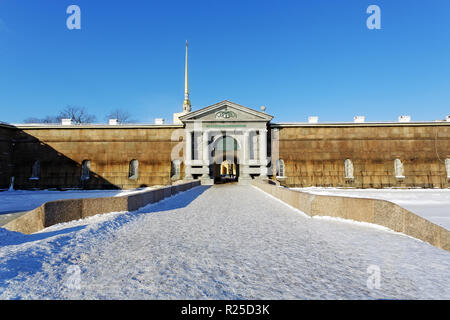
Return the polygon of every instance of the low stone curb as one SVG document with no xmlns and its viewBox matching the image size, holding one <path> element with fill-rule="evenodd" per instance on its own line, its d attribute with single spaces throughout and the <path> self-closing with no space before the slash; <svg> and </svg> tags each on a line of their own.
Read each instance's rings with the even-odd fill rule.
<svg viewBox="0 0 450 320">
<path fill-rule="evenodd" d="M 262 190 L 310 216 L 328 216 L 354 220 L 355 221 L 372 223 L 384 226 L 394 231 L 403 233 L 431 244 L 439 248 L 450 251 L 450 231 L 427 220 L 411 212 L 400 206 L 389 201 L 376 199 L 321 195 L 315 195 L 278 186 L 271 181 L 259 181 L 255 180 L 251 183 L 256 187 Z"/>
<path fill-rule="evenodd" d="M 23 214 L 1 227 L 11 231 L 20 232 L 26 234 L 34 233 L 52 225 L 80 219 L 99 214 L 124 211 L 134 211 L 151 203 L 155 203 L 165 198 L 200 185 L 200 181 L 194 181 L 160 188 L 132 195 L 115 197 L 75 199 L 59 200 L 47 202 L 38 207 Z"/>
</svg>

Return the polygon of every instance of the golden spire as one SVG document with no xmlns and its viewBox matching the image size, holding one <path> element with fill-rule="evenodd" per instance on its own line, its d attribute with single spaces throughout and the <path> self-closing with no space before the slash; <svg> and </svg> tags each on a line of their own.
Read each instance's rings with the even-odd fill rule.
<svg viewBox="0 0 450 320">
<path fill-rule="evenodd" d="M 189 99 L 189 95 L 188 76 L 188 44 L 186 39 L 186 47 L 185 74 L 185 96 L 183 104 L 183 111 L 188 112 L 192 111 L 191 110 L 191 104 Z"/>
</svg>

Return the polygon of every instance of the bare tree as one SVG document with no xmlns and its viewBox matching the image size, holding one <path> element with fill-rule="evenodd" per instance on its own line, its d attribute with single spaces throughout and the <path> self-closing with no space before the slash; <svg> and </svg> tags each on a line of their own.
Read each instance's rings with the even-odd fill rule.
<svg viewBox="0 0 450 320">
<path fill-rule="evenodd" d="M 26 118 L 23 122 L 28 124 L 33 123 L 42 123 L 42 119 L 33 117 L 28 117 L 30 118 Z"/>
<path fill-rule="evenodd" d="M 81 107 L 72 106 L 68 105 L 67 107 L 60 112 L 58 116 L 47 116 L 43 118 L 30 117 L 25 119 L 23 123 L 43 123 L 45 124 L 60 123 L 62 119 L 72 119 L 73 122 L 77 124 L 90 123 L 96 120 L 95 115 L 88 114 L 85 108 Z"/>
<path fill-rule="evenodd" d="M 46 116 L 46 117 L 42 119 L 42 123 L 50 124 L 53 123 L 59 123 L 61 121 L 59 117 L 55 116 Z"/>
<path fill-rule="evenodd" d="M 45 118 L 41 118 L 31 117 L 25 119 L 24 122 L 29 124 L 32 123 L 46 123 L 44 124 L 59 123 L 60 121 L 61 120 L 57 117 L 53 116 L 46 116 Z"/>
<path fill-rule="evenodd" d="M 72 119 L 72 121 L 76 124 L 91 123 L 96 120 L 96 116 L 88 114 L 85 108 L 84 107 L 80 107 L 68 105 L 65 109 L 60 112 L 57 118 L 60 119 Z"/>
<path fill-rule="evenodd" d="M 131 121 L 131 116 L 129 112 L 125 110 L 121 109 L 117 109 L 113 111 L 112 111 L 108 114 L 106 118 L 109 119 L 117 119 L 118 123 L 129 123 L 134 121 L 132 119 Z"/>
</svg>

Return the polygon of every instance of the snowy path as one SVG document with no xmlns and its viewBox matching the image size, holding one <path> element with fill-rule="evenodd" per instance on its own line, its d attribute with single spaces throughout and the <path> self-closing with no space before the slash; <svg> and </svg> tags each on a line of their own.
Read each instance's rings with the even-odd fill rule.
<svg viewBox="0 0 450 320">
<path fill-rule="evenodd" d="M 310 218 L 251 186 L 219 185 L 212 187 L 198 187 L 132 213 L 114 213 L 50 227 L 37 234 L 25 236 L 0 229 L 0 298 L 115 299 L 296 299 L 437 298 L 450 299 L 450 253 L 409 237 L 374 227 L 353 223 Z M 367 289 L 367 267 L 377 265 L 381 271 L 380 289 Z"/>
</svg>

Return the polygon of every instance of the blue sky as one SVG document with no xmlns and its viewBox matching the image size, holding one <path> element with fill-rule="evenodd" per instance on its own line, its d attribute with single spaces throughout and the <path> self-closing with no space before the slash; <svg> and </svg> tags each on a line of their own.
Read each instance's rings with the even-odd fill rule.
<svg viewBox="0 0 450 320">
<path fill-rule="evenodd" d="M 351 0 L 266 1 L 262 0 L 219 1 L 77 0 L 0 0 L 0 120 L 12 123 L 22 122 L 26 117 L 42 117 L 56 114 L 67 105 L 84 106 L 102 122 L 109 111 L 119 108 L 126 109 L 140 122 L 153 122 L 154 118 L 162 117 L 171 121 L 172 113 L 181 111 L 184 87 L 184 41 L 189 40 L 189 57 L 191 102 L 194 110 L 227 99 L 257 110 L 262 105 L 267 106 L 267 112 L 275 116 L 274 122 L 305 121 L 309 115 L 318 115 L 320 121 L 352 121 L 354 115 L 366 115 L 366 121 L 392 121 L 402 114 L 411 115 L 413 121 L 443 119 L 450 111 L 450 0 L 371 1 Z M 66 8 L 74 3 L 81 8 L 82 30 L 68 30 L 66 26 Z M 367 7 L 376 3 L 381 9 L 381 30 L 370 30 L 366 27 Z"/>
</svg>

